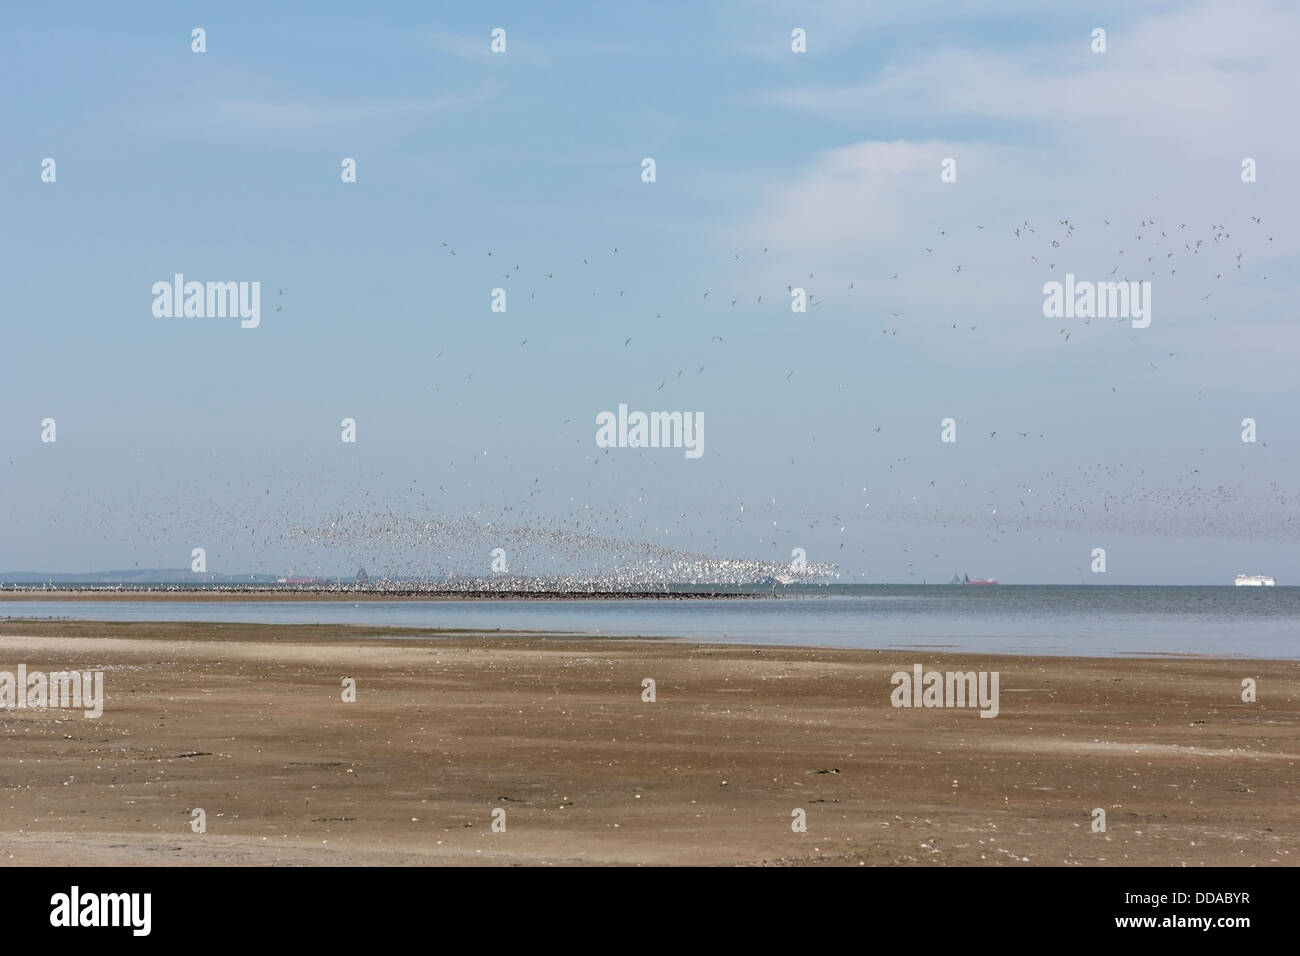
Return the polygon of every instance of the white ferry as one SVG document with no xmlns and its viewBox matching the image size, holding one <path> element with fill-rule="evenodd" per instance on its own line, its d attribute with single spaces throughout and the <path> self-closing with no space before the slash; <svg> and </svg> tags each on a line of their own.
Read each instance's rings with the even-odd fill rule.
<svg viewBox="0 0 1300 956">
<path fill-rule="evenodd" d="M 1236 576 L 1234 583 L 1237 586 L 1275 586 L 1275 580 L 1272 576 L 1258 575 L 1248 575 L 1240 574 Z"/>
</svg>

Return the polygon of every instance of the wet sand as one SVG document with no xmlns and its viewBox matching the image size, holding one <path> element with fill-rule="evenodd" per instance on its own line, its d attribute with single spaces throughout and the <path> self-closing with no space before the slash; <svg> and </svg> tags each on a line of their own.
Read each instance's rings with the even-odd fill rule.
<svg viewBox="0 0 1300 956">
<path fill-rule="evenodd" d="M 0 864 L 66 865 L 387 864 L 1294 865 L 1300 861 L 1300 661 L 1044 658 L 700 645 L 677 641 L 591 639 L 367 627 L 5 621 L 0 622 L 0 670 L 103 669 L 106 703 L 98 720 L 67 710 L 0 710 Z M 890 675 L 920 662 L 926 669 L 1000 672 L 1000 715 L 984 720 L 975 709 L 897 709 L 890 706 Z M 1258 680 L 1258 702 L 1240 701 L 1244 677 Z M 1106 809 L 1106 833 L 1092 832 L 1092 808 Z M 206 833 L 191 832 L 192 808 L 206 812 Z M 356 680 L 356 703 L 341 700 L 344 677 Z M 807 833 L 791 831 L 794 809 L 806 811 Z M 642 680 L 656 680 L 656 702 L 642 702 Z M 505 833 L 491 829 L 496 808 L 505 810 Z"/>
</svg>

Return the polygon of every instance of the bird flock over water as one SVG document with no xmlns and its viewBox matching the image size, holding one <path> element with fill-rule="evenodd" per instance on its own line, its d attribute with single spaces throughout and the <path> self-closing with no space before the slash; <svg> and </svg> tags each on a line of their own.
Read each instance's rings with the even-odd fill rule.
<svg viewBox="0 0 1300 956">
<path fill-rule="evenodd" d="M 997 484 L 983 486 L 976 476 L 933 468 L 918 454 L 876 454 L 872 476 L 844 474 L 841 492 L 823 509 L 785 493 L 758 497 L 738 490 L 732 509 L 680 508 L 664 502 L 642 456 L 594 446 L 590 410 L 582 408 L 550 425 L 590 470 L 584 475 L 554 461 L 542 469 L 505 449 L 461 449 L 444 460 L 421 464 L 418 479 L 322 463 L 324 493 L 302 504 L 272 459 L 263 464 L 265 495 L 239 496 L 240 477 L 226 481 L 229 505 L 195 505 L 207 497 L 202 483 L 142 502 L 103 502 L 105 536 L 126 532 L 144 561 L 154 546 L 177 539 L 265 555 L 297 555 L 303 569 L 366 565 L 381 582 L 439 582 L 448 589 L 615 591 L 661 587 L 669 583 L 732 584 L 869 578 L 865 566 L 877 561 L 896 568 L 893 579 L 935 576 L 948 560 L 942 553 L 882 555 L 871 539 L 875 522 L 923 523 L 939 532 L 978 530 L 989 544 L 1087 531 L 1296 540 L 1298 488 L 1253 480 L 1244 462 L 1235 475 L 1194 467 L 1149 478 L 1141 462 L 1065 462 L 1050 470 L 1008 467 Z M 826 270 L 777 263 L 772 240 L 720 255 L 710 285 L 653 301 L 637 277 L 635 253 L 627 242 L 543 263 L 445 240 L 440 247 L 454 276 L 478 258 L 473 281 L 497 281 L 530 306 L 574 298 L 618 300 L 629 327 L 611 321 L 607 349 L 628 353 L 654 344 L 669 328 L 688 342 L 690 356 L 629 388 L 652 395 L 689 376 L 705 376 L 753 326 L 730 317 L 751 309 L 785 323 L 814 322 L 822 310 L 842 310 L 872 336 L 933 341 L 937 334 L 997 336 L 1044 326 L 1038 286 L 1072 268 L 1095 280 L 1159 281 L 1162 301 L 1174 285 L 1218 322 L 1210 302 L 1234 281 L 1262 282 L 1274 238 L 1260 215 L 1236 224 L 1094 216 L 1084 225 L 1070 218 L 941 227 L 907 264 L 874 261 L 848 276 L 842 262 Z M 952 319 L 939 311 L 900 308 L 895 288 L 980 280 L 987 273 L 1007 286 L 1031 291 L 1001 326 Z M 1061 436 L 1021 421 L 962 421 L 967 438 L 1006 447 L 1014 462 L 1016 443 L 1050 443 Z M 901 441 L 935 444 L 939 428 L 903 435 L 886 407 L 857 436 L 897 453 Z M 1154 373 L 1179 360 L 1167 337 L 1149 345 L 1128 327 L 1118 330 Z M 821 378 L 817 368 L 785 367 L 764 393 L 768 402 Z M 799 469 L 805 455 L 826 461 L 813 423 L 785 463 Z M 1053 329 L 1060 347 L 1074 348 L 1082 328 L 1102 322 L 1083 317 Z M 792 548 L 813 539 L 825 560 L 791 561 Z M 516 348 L 527 350 L 546 343 L 547 327 L 533 324 Z M 1110 270 L 1070 266 L 1076 251 L 1091 264 L 1108 249 Z M 807 292 L 807 314 L 791 314 L 790 301 L 798 288 Z M 502 549 L 509 572 L 492 572 L 490 554 Z M 450 366 L 459 360 L 453 347 L 438 350 L 434 360 Z M 748 557 L 726 555 L 745 536 L 753 542 Z M 455 377 L 472 384 L 477 369 L 466 365 Z M 1106 380 L 1097 391 L 1115 394 L 1122 383 Z M 449 377 L 443 372 L 427 391 L 439 393 Z M 843 390 L 847 382 L 825 381 L 821 388 Z"/>
</svg>

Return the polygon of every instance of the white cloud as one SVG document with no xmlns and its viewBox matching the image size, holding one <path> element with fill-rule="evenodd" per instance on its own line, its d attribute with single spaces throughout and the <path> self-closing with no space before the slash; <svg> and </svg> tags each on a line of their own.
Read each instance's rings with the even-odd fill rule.
<svg viewBox="0 0 1300 956">
<path fill-rule="evenodd" d="M 760 240 L 774 249 L 763 268 L 779 276 L 805 276 L 812 271 L 829 320 L 836 307 L 868 308 L 875 317 L 900 311 L 914 330 L 923 315 L 936 329 L 990 322 L 1004 333 L 995 340 L 1002 355 L 1060 346 L 1059 331 L 1025 313 L 1041 306 L 1041 284 L 1069 270 L 1090 279 L 1128 278 L 1155 282 L 1158 323 L 1233 323 L 1244 314 L 1271 334 L 1245 336 L 1225 352 L 1213 337 L 1191 336 L 1172 348 L 1183 360 L 1231 364 L 1214 375 L 1249 384 L 1262 370 L 1271 384 L 1282 382 L 1276 355 L 1293 353 L 1300 343 L 1279 293 L 1296 287 L 1295 271 L 1284 267 L 1300 246 L 1277 214 L 1300 201 L 1289 167 L 1300 140 L 1287 122 L 1295 71 L 1287 38 L 1300 34 L 1300 9 L 1261 3 L 1248 8 L 1203 6 L 1143 21 L 1110 39 L 1110 53 L 1092 55 L 1084 38 L 1019 54 L 948 48 L 882 70 L 874 80 L 858 87 L 789 89 L 770 95 L 771 102 L 855 125 L 911 128 L 980 130 L 977 136 L 855 142 L 820 152 L 807 164 L 756 189 L 749 214 L 722 232 L 728 246 Z M 1262 181 L 1244 185 L 1238 176 L 1243 155 L 1259 159 Z M 1116 334 L 1099 321 L 1072 333 L 1073 344 Z M 946 156 L 957 159 L 958 182 L 940 183 L 940 163 Z M 869 294 L 852 296 L 846 285 L 867 279 Z M 1027 220 L 1036 232 L 1011 233 Z M 900 282 L 878 282 L 898 271 Z"/>
</svg>

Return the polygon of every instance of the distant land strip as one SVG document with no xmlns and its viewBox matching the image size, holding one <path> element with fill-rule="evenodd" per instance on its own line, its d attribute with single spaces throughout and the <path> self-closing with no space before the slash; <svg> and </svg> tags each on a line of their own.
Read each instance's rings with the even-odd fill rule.
<svg viewBox="0 0 1300 956">
<path fill-rule="evenodd" d="M 141 587 L 115 586 L 72 586 L 0 586 L 0 597 L 6 600 L 61 601 L 245 602 L 337 601 L 342 602 L 409 600 L 433 601 L 498 600 L 551 600 L 738 599 L 767 597 L 770 593 L 711 590 L 552 591 L 548 590 L 465 590 L 428 587 L 414 588 L 284 588 L 225 586 L 203 587 L 181 586 Z"/>
</svg>

